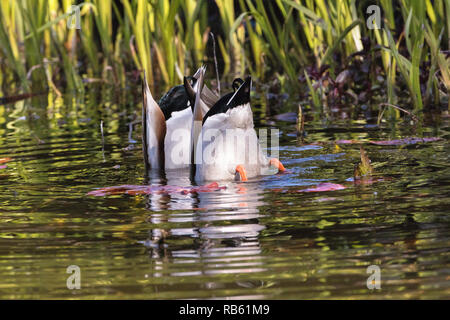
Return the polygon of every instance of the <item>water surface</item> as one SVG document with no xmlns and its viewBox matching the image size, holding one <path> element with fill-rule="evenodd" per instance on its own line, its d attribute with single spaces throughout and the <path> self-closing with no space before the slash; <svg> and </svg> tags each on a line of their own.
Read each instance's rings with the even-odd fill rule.
<svg viewBox="0 0 450 320">
<path fill-rule="evenodd" d="M 12 158 L 0 172 L 0 298 L 92 298 L 107 299 L 238 298 L 266 299 L 369 298 L 450 298 L 449 143 L 449 118 L 419 128 L 403 123 L 375 125 L 374 120 L 350 114 L 347 118 L 336 115 L 327 121 L 306 119 L 307 144 L 298 144 L 295 133 L 295 123 L 264 118 L 255 110 L 257 127 L 280 129 L 280 157 L 289 172 L 281 175 L 267 176 L 244 183 L 218 183 L 227 189 L 208 193 L 92 196 L 86 194 L 96 188 L 126 184 L 162 184 L 190 186 L 189 178 L 180 173 L 168 173 L 162 178 L 157 174 L 146 176 L 142 159 L 139 125 L 128 125 L 140 119 L 139 96 L 131 93 L 121 100 L 104 93 L 95 92 L 82 97 L 57 98 L 44 96 L 0 106 L 0 158 Z M 362 141 L 381 181 L 368 185 L 356 185 L 351 181 L 355 164 L 359 162 L 359 145 L 341 145 L 339 150 L 331 144 L 314 145 L 314 141 L 329 142 L 342 139 Z M 379 146 L 368 144 L 372 140 L 399 139 L 407 136 L 442 137 L 440 141 L 402 146 Z M 81 290 L 69 290 L 66 285 L 68 265 L 78 265 L 81 270 Z M 368 290 L 366 268 L 375 264 L 381 268 L 381 290 Z M 347 189 L 313 193 L 297 192 L 324 182 L 343 184 Z M 101 120 L 104 128 L 104 138 L 100 132 Z"/>
</svg>

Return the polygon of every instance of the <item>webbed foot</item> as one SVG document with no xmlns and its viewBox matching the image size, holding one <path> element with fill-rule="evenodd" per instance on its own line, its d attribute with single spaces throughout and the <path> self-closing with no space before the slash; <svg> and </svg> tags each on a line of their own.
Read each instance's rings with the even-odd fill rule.
<svg viewBox="0 0 450 320">
<path fill-rule="evenodd" d="M 241 181 L 248 181 L 246 171 L 243 165 L 237 165 L 235 171 L 235 176 L 236 180 Z"/>
<path fill-rule="evenodd" d="M 282 163 L 278 160 L 280 159 L 275 158 L 271 158 L 269 161 L 269 164 L 277 168 L 278 168 L 279 173 L 280 172 L 284 172 L 286 170 Z"/>
</svg>

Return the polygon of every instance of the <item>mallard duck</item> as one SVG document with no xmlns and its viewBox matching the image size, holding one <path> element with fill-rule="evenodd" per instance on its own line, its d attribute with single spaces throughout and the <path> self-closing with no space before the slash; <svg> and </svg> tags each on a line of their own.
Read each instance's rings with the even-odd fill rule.
<svg viewBox="0 0 450 320">
<path fill-rule="evenodd" d="M 170 169 L 187 168 L 190 164 L 190 137 L 195 99 L 199 86 L 203 89 L 197 104 L 201 106 L 202 110 L 201 114 L 205 114 L 219 98 L 208 88 L 203 86 L 203 80 L 206 69 L 203 65 L 192 77 L 184 77 L 184 85 L 179 85 L 172 88 L 156 103 L 149 89 L 145 73 L 142 87 L 143 103 L 142 115 L 143 133 L 143 146 L 144 160 L 147 168 L 161 168 Z"/>
<path fill-rule="evenodd" d="M 229 93 L 220 98 L 210 109 L 202 119 L 200 136 L 196 142 L 195 165 L 195 181 L 216 180 L 237 180 L 246 181 L 250 178 L 266 173 L 271 166 L 277 168 L 279 172 L 286 170 L 279 160 L 274 158 L 267 158 L 262 151 L 254 128 L 252 111 L 250 103 L 250 94 L 252 82 L 250 76 L 244 80 L 236 79 L 233 83 L 234 92 Z"/>
</svg>

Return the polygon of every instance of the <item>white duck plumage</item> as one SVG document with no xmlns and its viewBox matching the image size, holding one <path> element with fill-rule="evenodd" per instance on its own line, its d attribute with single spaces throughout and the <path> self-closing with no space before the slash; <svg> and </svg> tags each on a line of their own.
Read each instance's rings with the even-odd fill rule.
<svg viewBox="0 0 450 320">
<path fill-rule="evenodd" d="M 163 110 L 154 99 L 149 89 L 145 74 L 144 73 L 143 92 L 143 143 L 144 159 L 147 167 L 154 168 L 176 169 L 187 168 L 191 165 L 191 151 L 190 147 L 191 143 L 191 131 L 193 120 L 193 112 L 191 106 L 200 89 L 204 89 L 199 97 L 197 104 L 201 106 L 201 110 L 200 114 L 204 115 L 218 98 L 209 88 L 203 86 L 203 80 L 206 69 L 203 65 L 192 77 L 195 81 L 192 87 L 190 82 L 185 78 L 181 104 L 186 104 L 180 106 L 180 102 L 171 100 L 180 98 L 180 93 L 171 90 L 181 88 L 173 87 L 160 101 L 165 102 L 165 107 Z M 176 107 L 171 105 L 177 103 Z M 187 103 L 183 102 L 187 98 Z"/>
<path fill-rule="evenodd" d="M 250 104 L 251 78 L 247 78 L 234 93 L 226 95 L 219 100 L 209 111 L 204 118 L 200 136 L 196 145 L 196 158 L 195 181 L 220 180 L 245 180 L 267 173 L 271 165 L 275 165 L 281 172 L 285 169 L 278 160 L 266 158 L 262 150 L 253 123 L 253 115 Z"/>
</svg>

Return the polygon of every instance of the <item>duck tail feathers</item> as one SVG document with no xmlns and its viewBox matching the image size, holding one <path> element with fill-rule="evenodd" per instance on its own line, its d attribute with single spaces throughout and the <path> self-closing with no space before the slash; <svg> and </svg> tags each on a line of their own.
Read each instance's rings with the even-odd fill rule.
<svg viewBox="0 0 450 320">
<path fill-rule="evenodd" d="M 164 168 L 164 140 L 166 132 L 166 126 L 164 114 L 159 106 L 154 99 L 149 88 L 145 71 L 144 72 L 144 78 L 142 84 L 142 95 L 143 99 L 142 112 L 142 140 L 144 160 L 146 168 Z"/>
</svg>

